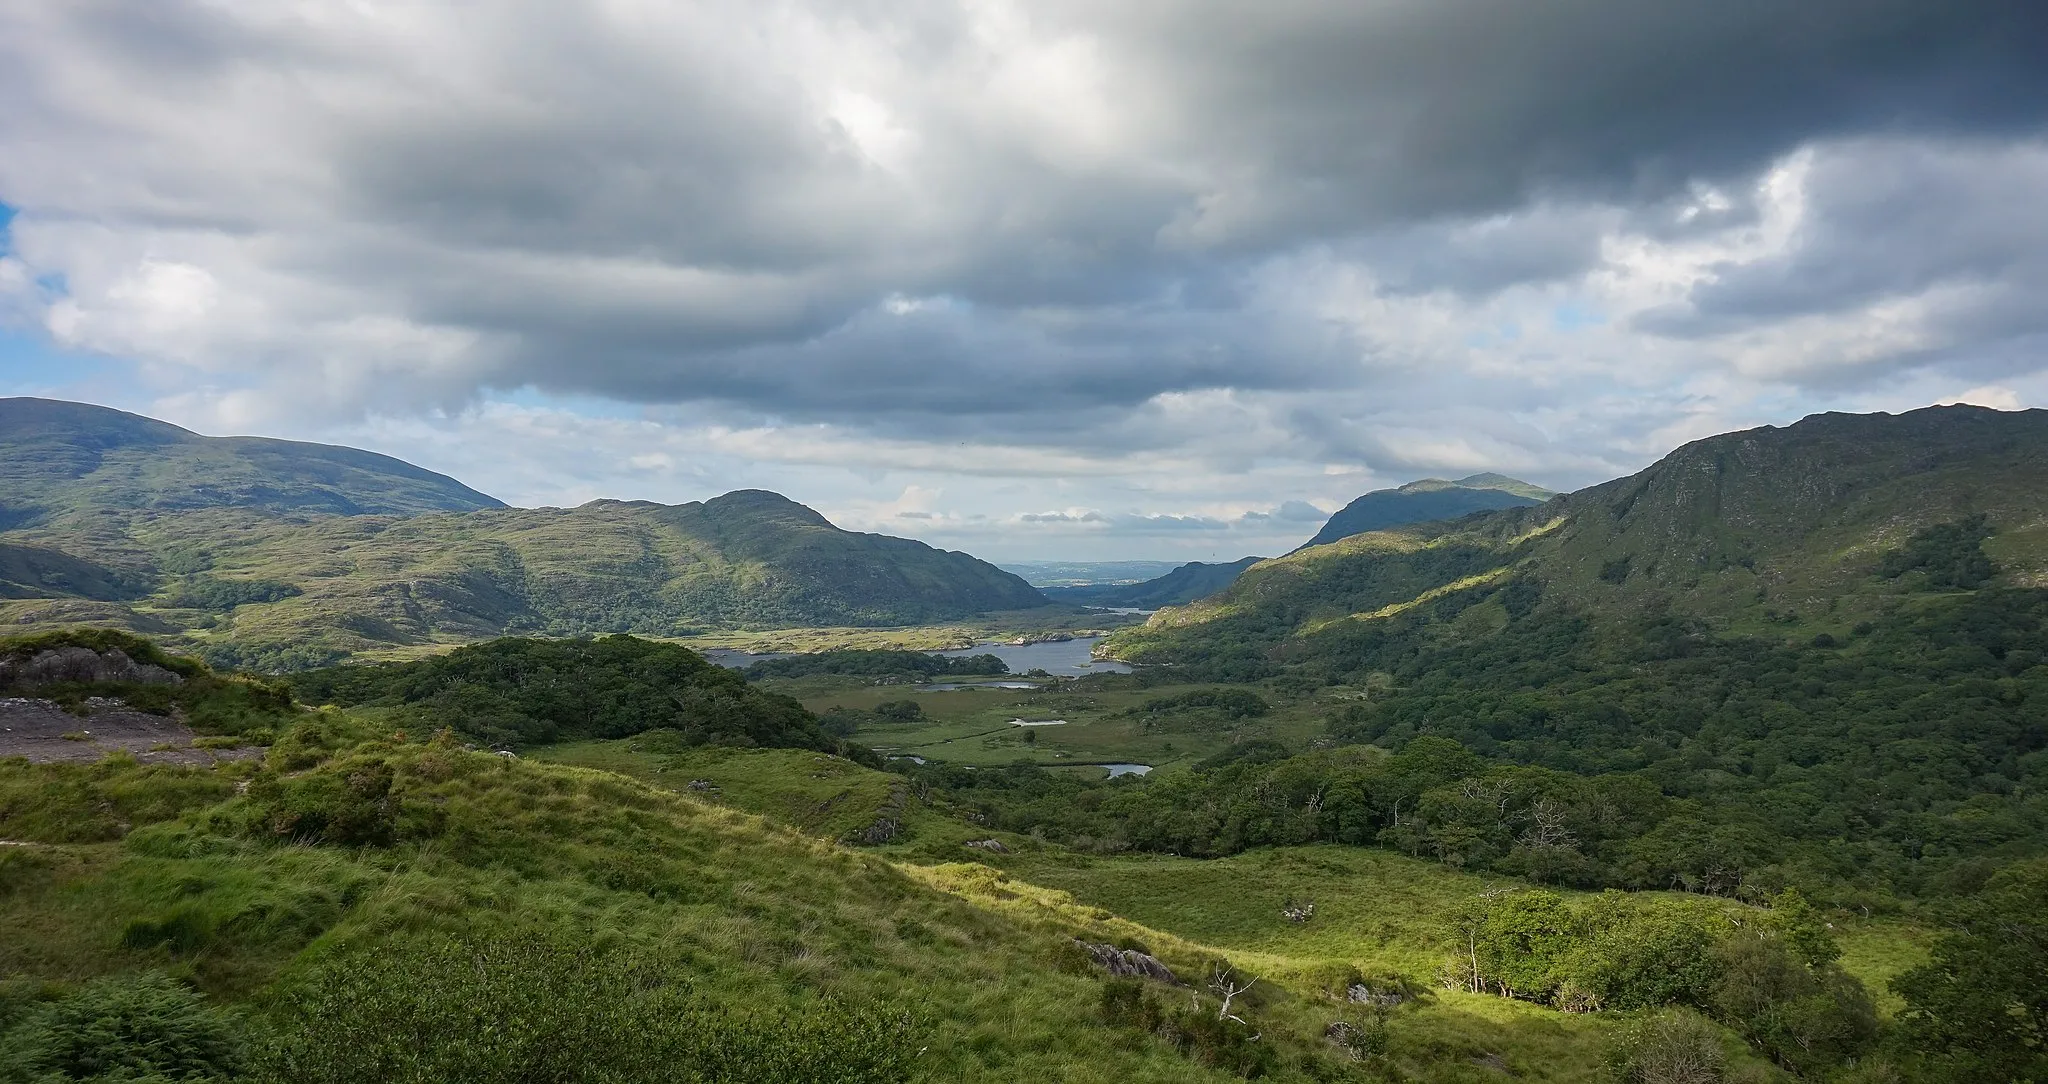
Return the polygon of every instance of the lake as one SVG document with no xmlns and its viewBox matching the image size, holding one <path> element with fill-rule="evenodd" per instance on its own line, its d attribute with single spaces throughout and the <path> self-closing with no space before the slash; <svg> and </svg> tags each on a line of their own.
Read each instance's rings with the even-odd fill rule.
<svg viewBox="0 0 2048 1084">
<path fill-rule="evenodd" d="M 1091 650 L 1103 637 L 1087 637 L 1064 641 L 1036 643 L 1027 645 L 993 644 L 966 649 L 931 652 L 939 655 L 959 657 L 988 654 L 1002 659 L 1013 674 L 1023 674 L 1033 669 L 1042 669 L 1053 676 L 1072 677 L 1096 673 L 1130 673 L 1132 668 L 1125 663 L 1092 659 Z M 788 653 L 753 654 L 733 649 L 712 648 L 699 651 L 706 660 L 723 667 L 739 669 L 758 661 L 793 657 Z M 941 683 L 926 687 L 928 691 L 946 691 L 950 688 L 981 687 L 1014 688 L 1033 688 L 1028 684 L 998 683 L 976 683 L 968 684 Z"/>
<path fill-rule="evenodd" d="M 1103 637 L 1086 637 L 1063 641 L 1038 643 L 1023 645 L 1001 644 L 980 645 L 970 649 L 936 652 L 948 656 L 995 655 L 1006 663 L 1013 674 L 1023 674 L 1037 668 L 1055 676 L 1070 677 L 1096 673 L 1130 673 L 1131 667 L 1123 663 L 1092 658 L 1092 649 Z"/>
</svg>

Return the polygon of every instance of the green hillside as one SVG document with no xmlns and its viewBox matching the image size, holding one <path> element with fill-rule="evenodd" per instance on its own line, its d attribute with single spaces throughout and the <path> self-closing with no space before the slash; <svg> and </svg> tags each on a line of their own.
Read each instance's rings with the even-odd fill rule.
<svg viewBox="0 0 2048 1084">
<path fill-rule="evenodd" d="M 1948 407 L 1894 417 L 1833 415 L 1691 443 L 1641 473 L 1534 507 L 1357 536 L 1254 567 L 1231 590 L 1114 636 L 1105 646 L 1118 657 L 1161 665 L 1143 679 L 1248 681 L 1322 705 L 1330 742 L 1405 751 L 1426 740 L 1445 758 L 1435 798 L 1294 748 L 1265 749 L 1197 773 L 1185 786 L 1113 808 L 1066 794 L 1047 808 L 1097 811 L 1050 833 L 1093 838 L 1113 825 L 1146 849 L 1201 854 L 1282 841 L 1365 840 L 1498 871 L 1546 869 L 1573 884 L 1639 887 L 1676 883 L 1733 895 L 1792 884 L 1816 897 L 1886 906 L 1902 897 L 1947 895 L 2002 862 L 2043 853 L 2048 836 L 2048 727 L 2048 414 Z M 1532 850 L 1530 826 L 1553 813 L 1571 846 Z M 1660 796 L 1630 819 L 1608 787 Z M 1321 819 L 1285 815 L 1287 801 L 1323 793 Z M 1344 814 L 1329 802 L 1384 787 L 1383 796 Z M 1245 814 L 1223 822 L 1197 812 L 1237 808 Z"/>
<path fill-rule="evenodd" d="M 1531 484 L 1497 474 L 1483 473 L 1456 480 L 1424 479 L 1395 488 L 1367 493 L 1334 514 L 1302 549 L 1328 544 L 1353 535 L 1427 521 L 1456 518 L 1475 512 L 1540 504 L 1556 495 Z"/>
<path fill-rule="evenodd" d="M 616 632 L 675 635 L 702 629 L 912 625 L 1046 605 L 1046 599 L 1020 579 L 964 554 L 933 549 L 913 540 L 841 531 L 815 512 L 773 493 L 743 491 L 680 507 L 604 500 L 574 509 L 505 509 L 410 516 L 339 516 L 228 509 L 123 516 L 10 532 L 37 555 L 55 550 L 105 571 L 105 588 L 80 572 L 70 578 L 97 593 L 57 589 L 43 574 L 43 597 L 108 598 L 118 582 L 131 600 L 82 614 L 78 602 L 16 602 L 6 614 L 28 627 L 92 620 L 149 632 L 183 630 L 192 644 L 220 661 L 270 670 L 319 665 L 362 651 L 466 642 L 512 633 L 571 635 Z"/>
<path fill-rule="evenodd" d="M 448 478 L 390 457 L 348 448 L 254 437 L 204 437 L 160 421 L 93 405 L 32 398 L 0 398 L 0 529 L 51 521 L 72 513 L 100 511 L 172 511 L 224 507 L 354 514 L 407 515 L 504 507 L 503 503 Z"/>
<path fill-rule="evenodd" d="M 1722 632 L 1837 633 L 1925 594 L 1933 585 L 1925 573 L 1883 576 L 1879 566 L 1921 532 L 1983 514 L 1989 527 L 1983 550 L 2001 571 L 1985 582 L 2015 587 L 2048 585 L 2048 411 L 2003 412 L 1959 406 L 1930 408 L 1898 416 L 1819 414 L 1794 425 L 1726 434 L 1688 444 L 1638 474 L 1572 493 L 1543 505 L 1505 509 L 1452 522 L 1427 522 L 1356 535 L 1253 567 L 1230 592 L 1157 616 L 1146 629 L 1122 633 L 1114 644 L 1120 658 L 1184 662 L 1214 653 L 1223 642 L 1255 646 L 1261 654 L 1351 621 L 1378 621 L 1438 597 L 1514 578 L 1552 605 L 1617 619 L 1669 612 L 1689 615 Z"/>
<path fill-rule="evenodd" d="M 506 641 L 421 664 L 310 675 L 300 687 L 359 707 L 308 709 L 128 638 L 91 633 L 0 647 L 0 659 L 35 659 L 60 649 L 148 662 L 185 678 L 192 704 L 237 698 L 262 710 L 267 753 L 211 767 L 143 763 L 123 755 L 79 764 L 0 759 L 0 1081 L 174 1080 L 258 1082 L 871 1084 L 945 1081 L 1224 1082 L 1724 1081 L 2022 1079 L 2039 1061 L 2000 1007 L 2036 960 L 2043 871 L 2024 865 L 1990 876 L 1938 937 L 1907 917 L 1824 910 L 1792 892 L 1750 902 L 1666 892 L 1590 893 L 1352 846 L 1285 846 L 1209 861 L 1073 849 L 994 825 L 1011 810 L 807 747 L 764 748 L 754 734 L 640 726 L 661 688 L 750 692 L 675 648 L 627 640 L 568 645 Z M 473 722 L 500 712 L 563 724 L 517 756 L 464 747 Z M 1420 748 L 1344 754 L 1429 786 L 1444 758 Z M 2000 934 L 2009 971 L 1965 988 L 1946 969 L 1990 952 Z M 64 696 L 143 699 L 152 686 L 84 682 Z M 797 720 L 769 698 L 732 709 L 778 727 Z M 1123 806 L 1173 779 L 1119 783 Z M 1658 1076 L 1677 1059 L 1692 1075 Z"/>
</svg>

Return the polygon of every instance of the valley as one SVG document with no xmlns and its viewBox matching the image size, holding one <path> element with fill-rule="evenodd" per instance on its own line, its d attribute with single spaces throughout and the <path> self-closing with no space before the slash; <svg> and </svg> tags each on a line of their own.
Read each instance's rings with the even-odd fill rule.
<svg viewBox="0 0 2048 1084">
<path fill-rule="evenodd" d="M 2026 1079 L 2048 843 L 2040 779 L 2048 754 L 2048 502 L 2045 415 L 1943 407 L 1896 417 L 1833 416 L 1691 443 L 1637 475 L 1559 497 L 1495 475 L 1367 493 L 1315 543 L 1279 559 L 1183 566 L 1135 583 L 1038 589 L 969 555 L 848 531 L 778 494 L 744 490 L 696 504 L 345 511 L 191 488 L 117 458 L 83 473 L 101 498 L 38 482 L 39 513 L 4 533 L 0 696 L 20 726 L 0 766 L 0 1052 L 54 1058 L 71 1014 L 162 1010 L 212 1057 L 190 1080 L 464 1079 L 469 1012 L 520 1023 L 492 1054 L 514 1064 L 568 1052 L 623 1079 L 765 1080 L 1613 1081 L 1635 1059 L 1689 1050 L 1726 1082 Z M 245 469 L 303 472 L 330 460 L 404 471 L 336 454 L 262 448 Z M 549 1024 L 568 1003 L 603 1025 L 583 1036 Z M 220 447 L 142 427 L 146 438 L 217 458 Z M 322 484 L 366 500 L 353 473 Z"/>
</svg>

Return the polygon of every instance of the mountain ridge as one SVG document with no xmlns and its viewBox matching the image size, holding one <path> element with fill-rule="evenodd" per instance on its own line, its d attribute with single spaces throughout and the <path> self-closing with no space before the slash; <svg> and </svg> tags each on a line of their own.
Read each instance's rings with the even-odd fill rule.
<svg viewBox="0 0 2048 1084">
<path fill-rule="evenodd" d="M 1423 478 L 1394 488 L 1367 492 L 1333 514 L 1311 539 L 1293 552 L 1367 532 L 1417 522 L 1455 518 L 1481 511 L 1540 504 L 1558 494 L 1498 473 L 1481 473 L 1454 480 Z"/>
<path fill-rule="evenodd" d="M 1202 626 L 1217 625 L 1213 639 L 1262 653 L 1305 642 L 1343 622 L 1369 621 L 1508 578 L 1528 583 L 1551 603 L 1618 616 L 1669 611 L 1735 630 L 1848 628 L 1914 592 L 1913 583 L 1875 578 L 1879 561 L 1921 531 L 1979 513 L 1989 517 L 1985 552 L 2003 569 L 1998 582 L 2018 587 L 2048 584 L 2048 411 L 2000 412 L 1978 407 L 1932 407 L 1899 415 L 1817 414 L 1785 427 L 1768 426 L 1689 441 L 1642 471 L 1549 501 L 1354 535 L 1253 567 L 1223 594 L 1156 615 L 1149 626 L 1113 637 L 1109 648 L 1130 661 L 1180 661 L 1214 654 Z"/>
<path fill-rule="evenodd" d="M 909 539 L 840 530 L 818 511 L 769 490 L 746 489 L 679 505 L 604 499 L 573 508 L 515 509 L 442 475 L 373 452 L 260 438 L 207 438 L 161 421 L 102 407 L 40 399 L 0 399 L 0 600 L 0 619 L 31 629 L 88 621 L 157 634 L 181 632 L 218 662 L 276 670 L 329 662 L 363 651 L 459 642 L 512 634 L 575 635 L 616 632 L 674 636 L 710 628 L 917 625 L 1049 604 L 1022 579 L 970 556 Z"/>
<path fill-rule="evenodd" d="M 506 507 L 503 502 L 448 477 L 393 457 L 348 447 L 256 437 L 207 437 L 156 419 L 96 405 L 27 397 L 0 399 L 0 528 L 39 524 L 70 514 L 116 511 L 182 511 L 212 507 L 251 507 L 346 514 L 410 514 Z"/>
</svg>

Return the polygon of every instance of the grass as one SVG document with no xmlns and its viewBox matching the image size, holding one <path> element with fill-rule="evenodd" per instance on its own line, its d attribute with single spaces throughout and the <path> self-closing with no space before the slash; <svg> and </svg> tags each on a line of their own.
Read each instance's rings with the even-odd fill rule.
<svg viewBox="0 0 2048 1084">
<path fill-rule="evenodd" d="M 253 796 L 132 832 L 123 842 L 52 847 L 47 867 L 13 885 L 0 922 L 0 972 L 12 979 L 66 982 L 149 967 L 188 977 L 217 999 L 262 1005 L 334 952 L 412 931 L 491 933 L 544 927 L 659 952 L 689 968 L 706 996 L 754 1006 L 788 1005 L 819 994 L 909 1006 L 922 1021 L 923 1079 L 978 1082 L 1049 1079 L 1124 1082 L 1221 1080 L 1154 1039 L 1101 1024 L 1093 1014 L 1099 980 L 1075 960 L 1069 937 L 1102 924 L 989 907 L 879 857 L 832 846 L 750 816 L 595 770 L 385 741 L 311 772 L 350 775 L 374 758 L 396 766 L 395 800 L 442 809 L 444 830 L 387 847 L 288 846 L 266 841 Z"/>
<path fill-rule="evenodd" d="M 763 687 L 797 697 L 812 711 L 824 712 L 836 707 L 870 710 L 885 702 L 912 698 L 923 708 L 924 717 L 916 721 L 864 723 L 852 737 L 882 752 L 982 767 L 1026 761 L 1048 767 L 1136 762 L 1161 768 L 1192 763 L 1240 741 L 1272 737 L 1297 746 L 1323 733 L 1330 706 L 1310 700 L 1278 704 L 1270 716 L 1226 721 L 1195 711 L 1149 718 L 1136 712 L 1148 701 L 1207 686 L 1161 686 L 1148 689 L 1102 689 L 1061 685 L 1022 690 L 989 688 L 928 692 L 900 685 L 875 686 L 856 679 L 808 678 L 764 681 Z M 1016 720 L 1065 720 L 1065 725 L 1025 728 L 1011 723 Z"/>
<path fill-rule="evenodd" d="M 1016 877 L 1066 892 L 1081 903 L 1110 911 L 1146 925 L 1304 975 L 1327 964 L 1343 964 L 1431 983 L 1443 964 L 1451 916 L 1459 907 L 1487 890 L 1525 885 L 1517 878 L 1459 872 L 1437 863 L 1385 851 L 1329 845 L 1255 850 L 1224 859 L 1200 860 L 1158 856 L 1094 857 L 1039 850 L 990 859 Z M 1880 997 L 1887 1013 L 1899 1005 L 1884 989 L 1893 976 L 1925 960 L 1931 932 L 1897 919 L 1854 920 L 1844 917 L 1835 922 L 1844 967 Z M 1303 899 L 1315 901 L 1316 917 L 1306 924 L 1294 924 L 1280 916 L 1283 903 Z M 1712 901 L 1733 911 L 1751 910 L 1742 904 L 1716 898 Z M 1589 895 L 1560 889 L 1568 898 Z"/>
<path fill-rule="evenodd" d="M 146 969 L 163 969 L 259 1016 L 336 954 L 421 931 L 492 937 L 539 929 L 657 954 L 686 970 L 708 999 L 779 1011 L 820 995 L 908 1008 L 917 1015 L 924 1081 L 1223 1081 L 1157 1038 L 1104 1023 L 1094 1010 L 1102 981 L 1072 939 L 1140 946 L 1193 980 L 1221 960 L 1260 980 L 1245 1004 L 1285 1059 L 1276 1079 L 1462 1081 L 1588 1082 L 1603 1079 L 1600 1058 L 1613 1015 L 1572 1015 L 1496 998 L 1435 989 L 1391 1015 L 1387 1053 L 1369 1067 L 1341 1061 L 1318 1037 L 1331 1022 L 1358 1013 L 1328 993 L 1352 973 L 1404 976 L 1427 989 L 1443 957 L 1447 914 L 1483 890 L 1518 883 L 1373 850 L 1326 846 L 1257 851 L 1222 860 L 1078 856 L 1027 838 L 999 834 L 1012 853 L 987 855 L 961 846 L 990 834 L 911 792 L 902 777 L 806 751 L 702 748 L 665 752 L 639 739 L 571 743 L 515 760 L 392 735 L 378 719 L 326 712 L 317 720 L 327 739 L 282 742 L 267 769 L 249 763 L 218 769 L 144 767 L 119 757 L 84 766 L 0 762 L 0 838 L 47 842 L 0 850 L 0 979 L 65 984 Z M 389 789 L 377 807 L 393 826 L 383 845 L 348 846 L 277 834 L 282 810 L 302 815 L 382 772 Z M 1873 986 L 1920 958 L 1926 935 L 1897 921 L 1844 924 L 1845 965 Z M 905 835 L 883 848 L 834 843 L 898 806 Z M 1315 919 L 1295 925 L 1279 914 L 1286 899 L 1314 899 Z"/>
</svg>

